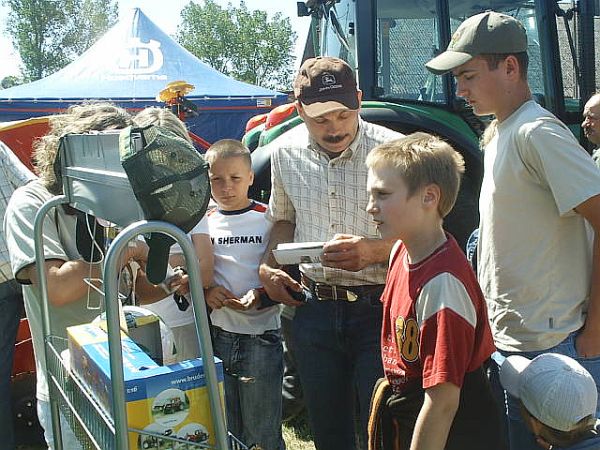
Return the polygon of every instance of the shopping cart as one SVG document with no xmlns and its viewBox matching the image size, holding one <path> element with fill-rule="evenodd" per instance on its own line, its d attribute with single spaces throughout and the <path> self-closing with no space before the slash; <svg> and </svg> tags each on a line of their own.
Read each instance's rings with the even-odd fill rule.
<svg viewBox="0 0 600 450">
<path fill-rule="evenodd" d="M 68 368 L 68 361 L 60 356 L 67 348 L 67 340 L 51 333 L 51 315 L 48 301 L 47 272 L 39 270 L 39 284 L 42 301 L 43 325 L 52 421 L 56 450 L 63 450 L 60 416 L 64 416 L 84 449 L 113 450 L 129 450 L 129 432 L 139 433 L 141 448 L 171 449 L 214 448 L 220 450 L 247 450 L 246 446 L 227 432 L 222 404 L 220 399 L 217 376 L 197 258 L 193 245 L 184 232 L 174 225 L 164 222 L 139 220 L 139 208 L 134 203 L 134 198 L 120 165 L 113 152 L 104 151 L 114 145 L 115 136 L 105 135 L 101 143 L 91 151 L 68 154 L 69 147 L 63 148 L 62 170 L 64 195 L 54 197 L 45 203 L 37 213 L 34 225 L 35 250 L 37 267 L 44 267 L 44 257 L 42 232 L 45 219 L 50 211 L 65 204 L 98 217 L 106 218 L 125 227 L 111 243 L 105 256 L 103 293 L 105 300 L 112 391 L 110 411 L 105 409 L 83 381 Z M 118 262 L 127 244 L 140 234 L 163 233 L 173 238 L 180 245 L 187 264 L 194 316 L 204 363 L 204 370 L 212 420 L 215 446 L 210 446 L 195 433 L 180 438 L 167 433 L 159 434 L 147 430 L 129 429 L 127 418 L 118 305 Z M 84 162 L 78 166 L 69 167 L 69 161 Z M 108 190 L 111 186 L 120 192 L 116 195 Z M 98 170 L 109 166 L 114 167 L 114 171 Z M 88 165 L 98 165 L 97 170 L 89 170 Z"/>
</svg>

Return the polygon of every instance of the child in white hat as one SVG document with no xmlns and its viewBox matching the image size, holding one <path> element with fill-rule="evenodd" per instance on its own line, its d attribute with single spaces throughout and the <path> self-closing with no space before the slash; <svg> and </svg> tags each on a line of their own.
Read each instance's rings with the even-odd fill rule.
<svg viewBox="0 0 600 450">
<path fill-rule="evenodd" d="M 500 380 L 505 390 L 511 395 L 519 399 L 521 403 L 521 412 L 528 427 L 535 436 L 541 448 L 555 450 L 559 448 L 578 449 L 600 449 L 600 423 L 595 416 L 598 395 L 594 380 L 588 371 L 572 358 L 561 354 L 547 353 L 530 360 L 522 356 L 515 355 L 507 357 L 501 365 Z"/>
</svg>

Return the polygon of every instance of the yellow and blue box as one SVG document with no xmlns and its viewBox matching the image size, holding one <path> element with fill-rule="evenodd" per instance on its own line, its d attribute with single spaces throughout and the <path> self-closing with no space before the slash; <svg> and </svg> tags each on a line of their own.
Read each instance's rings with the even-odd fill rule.
<svg viewBox="0 0 600 450">
<path fill-rule="evenodd" d="M 166 366 L 159 366 L 126 335 L 121 332 L 126 407 L 129 427 L 168 437 L 175 437 L 193 442 L 214 445 L 215 441 L 203 363 L 201 358 L 186 361 Z M 71 365 L 71 369 L 90 389 L 102 406 L 109 410 L 112 402 L 111 392 L 110 365 L 107 333 L 98 326 L 90 324 L 85 324 L 67 328 Z M 165 443 L 162 439 L 131 432 L 129 436 L 129 445 L 131 449 L 161 448 Z M 221 360 L 215 358 L 222 405 L 223 403 L 223 369 Z"/>
</svg>

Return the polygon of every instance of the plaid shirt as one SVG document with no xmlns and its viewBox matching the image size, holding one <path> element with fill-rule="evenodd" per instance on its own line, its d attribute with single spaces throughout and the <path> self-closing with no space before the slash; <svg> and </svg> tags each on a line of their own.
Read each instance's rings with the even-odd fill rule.
<svg viewBox="0 0 600 450">
<path fill-rule="evenodd" d="M 379 238 L 375 224 L 366 210 L 368 201 L 366 156 L 370 150 L 381 143 L 403 136 L 389 129 L 360 120 L 357 136 L 347 149 L 334 159 L 330 159 L 327 155 L 309 135 L 303 123 L 270 144 L 273 149 L 271 156 L 272 188 L 267 216 L 272 222 L 287 221 L 295 224 L 294 242 L 329 241 L 337 232 L 373 238 Z M 384 283 L 387 269 L 385 264 L 372 265 L 358 272 L 351 272 L 322 266 L 318 264 L 304 264 L 299 268 L 312 280 L 333 285 L 352 286 Z"/>
<path fill-rule="evenodd" d="M 15 189 L 25 184 L 36 177 L 18 158 L 6 145 L 0 142 L 0 211 L 4 220 L 7 204 Z M 14 278 L 12 272 L 6 243 L 3 231 L 0 234 L 0 283 L 3 283 Z"/>
</svg>

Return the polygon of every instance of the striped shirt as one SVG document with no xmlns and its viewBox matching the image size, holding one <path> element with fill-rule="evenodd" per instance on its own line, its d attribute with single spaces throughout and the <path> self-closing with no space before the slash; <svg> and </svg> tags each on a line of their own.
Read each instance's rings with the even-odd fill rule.
<svg viewBox="0 0 600 450">
<path fill-rule="evenodd" d="M 379 239 L 375 224 L 366 210 L 368 201 L 366 156 L 371 149 L 384 142 L 402 137 L 402 135 L 389 129 L 360 120 L 357 136 L 347 149 L 335 159 L 331 159 L 310 136 L 304 124 L 299 125 L 271 143 L 272 188 L 267 218 L 273 222 L 288 221 L 295 224 L 294 242 L 317 242 L 331 240 L 337 232 Z M 352 272 L 322 266 L 318 264 L 302 264 L 300 270 L 313 280 L 333 285 L 350 286 L 384 283 L 387 268 L 385 264 L 372 265 L 358 272 Z"/>
<path fill-rule="evenodd" d="M 35 176 L 4 143 L 0 142 L 0 212 L 3 218 L 6 211 L 7 204 L 15 189 L 25 184 L 30 180 L 35 178 Z M 12 272 L 4 233 L 0 231 L 0 283 L 14 279 Z"/>
</svg>

